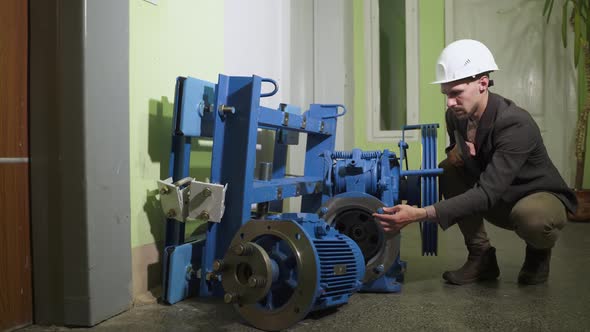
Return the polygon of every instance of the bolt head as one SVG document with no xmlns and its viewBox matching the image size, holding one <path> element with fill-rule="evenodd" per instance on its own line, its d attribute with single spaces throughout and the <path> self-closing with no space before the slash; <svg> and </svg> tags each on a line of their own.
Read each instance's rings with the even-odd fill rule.
<svg viewBox="0 0 590 332">
<path fill-rule="evenodd" d="M 257 278 L 253 276 L 251 276 L 248 280 L 248 286 L 252 288 L 255 288 L 257 284 Z"/>
<path fill-rule="evenodd" d="M 223 264 L 220 260 L 215 260 L 213 263 L 213 270 L 217 272 L 221 271 Z"/>
<path fill-rule="evenodd" d="M 384 271 L 384 266 L 385 265 L 381 264 L 379 265 L 374 268 L 374 272 L 376 273 L 380 273 Z"/>
<path fill-rule="evenodd" d="M 233 247 L 233 252 L 237 255 L 242 255 L 244 253 L 245 249 L 244 245 L 243 244 L 239 244 Z"/>
<path fill-rule="evenodd" d="M 234 293 L 226 293 L 224 296 L 224 302 L 228 304 L 232 303 L 237 302 L 238 298 L 238 295 Z"/>
<path fill-rule="evenodd" d="M 210 219 L 210 215 L 209 215 L 208 211 L 202 211 L 199 215 L 199 219 L 206 220 L 208 221 Z"/>
</svg>

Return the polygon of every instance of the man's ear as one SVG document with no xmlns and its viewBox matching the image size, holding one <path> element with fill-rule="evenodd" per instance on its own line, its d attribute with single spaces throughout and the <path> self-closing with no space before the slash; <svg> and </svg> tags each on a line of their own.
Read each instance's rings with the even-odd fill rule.
<svg viewBox="0 0 590 332">
<path fill-rule="evenodd" d="M 480 77 L 478 84 L 479 90 L 480 93 L 484 93 L 489 87 L 489 83 L 490 83 L 489 77 L 484 75 L 485 76 Z"/>
</svg>

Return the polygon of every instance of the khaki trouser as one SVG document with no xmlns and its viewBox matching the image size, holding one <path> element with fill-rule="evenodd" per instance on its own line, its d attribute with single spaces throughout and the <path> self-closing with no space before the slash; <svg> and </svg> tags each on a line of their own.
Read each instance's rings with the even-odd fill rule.
<svg viewBox="0 0 590 332">
<path fill-rule="evenodd" d="M 515 203 L 507 203 L 501 200 L 489 210 L 481 215 L 474 215 L 462 218 L 457 222 L 464 237 L 466 246 L 470 249 L 479 250 L 485 250 L 491 246 L 484 227 L 483 218 L 499 227 L 513 231 L 528 244 L 538 249 L 552 248 L 565 224 L 567 219 L 566 209 L 562 202 L 554 195 L 548 192 L 537 192 L 524 197 Z M 454 167 L 446 158 L 440 163 L 439 167 L 443 168 L 444 172 L 440 179 L 440 187 L 444 197 L 449 198 L 461 194 L 474 186 L 476 179 L 466 173 L 463 168 Z"/>
</svg>

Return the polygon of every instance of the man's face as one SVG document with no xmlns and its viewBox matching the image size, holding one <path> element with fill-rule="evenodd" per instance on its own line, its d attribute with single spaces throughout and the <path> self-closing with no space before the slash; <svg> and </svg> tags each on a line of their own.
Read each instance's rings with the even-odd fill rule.
<svg viewBox="0 0 590 332">
<path fill-rule="evenodd" d="M 481 78 L 474 80 L 470 79 L 451 82 L 441 84 L 441 92 L 447 97 L 447 108 L 451 110 L 455 114 L 458 119 L 465 119 L 474 114 L 478 109 L 480 105 L 481 91 Z"/>
</svg>

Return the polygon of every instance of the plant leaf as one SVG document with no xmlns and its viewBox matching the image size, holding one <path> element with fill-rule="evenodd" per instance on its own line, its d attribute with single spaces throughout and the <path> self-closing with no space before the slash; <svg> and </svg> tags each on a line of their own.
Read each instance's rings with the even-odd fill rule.
<svg viewBox="0 0 590 332">
<path fill-rule="evenodd" d="M 550 3 L 549 6 L 548 12 L 547 15 L 547 23 L 549 23 L 549 19 L 550 19 L 554 3 L 554 0 L 545 0 Z"/>
<path fill-rule="evenodd" d="M 567 8 L 568 1 L 566 1 L 563 6 L 562 11 L 562 41 L 565 49 L 566 47 L 567 49 L 567 27 L 568 23 Z"/>
<path fill-rule="evenodd" d="M 543 15 L 544 17 L 547 13 L 550 6 L 552 2 L 552 0 L 545 0 L 545 2 L 543 10 Z"/>
<path fill-rule="evenodd" d="M 576 67 L 577 67 L 579 60 L 580 50 L 580 46 L 583 36 L 582 37 L 581 23 L 580 6 L 576 9 L 578 10 L 574 9 L 574 63 Z"/>
</svg>

